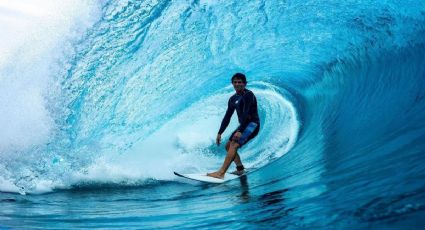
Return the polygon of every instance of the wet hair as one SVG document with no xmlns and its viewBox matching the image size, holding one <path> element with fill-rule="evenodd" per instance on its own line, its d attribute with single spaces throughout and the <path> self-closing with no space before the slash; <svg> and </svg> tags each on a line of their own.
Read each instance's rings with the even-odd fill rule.
<svg viewBox="0 0 425 230">
<path fill-rule="evenodd" d="M 235 80 L 233 79 L 238 79 L 243 80 L 241 81 L 245 84 L 247 84 L 246 77 L 244 74 L 240 73 L 236 73 L 232 76 L 231 81 L 232 82 Z"/>
</svg>

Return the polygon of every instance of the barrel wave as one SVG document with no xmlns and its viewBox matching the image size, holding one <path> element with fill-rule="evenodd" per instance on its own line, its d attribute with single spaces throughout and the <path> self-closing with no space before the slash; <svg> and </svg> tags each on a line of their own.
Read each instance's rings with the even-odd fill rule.
<svg viewBox="0 0 425 230">
<path fill-rule="evenodd" d="M 53 7 L 60 13 L 52 18 L 28 22 L 29 28 L 40 26 L 36 29 L 15 32 L 39 38 L 15 40 L 3 35 L 5 54 L 0 60 L 0 124 L 3 128 L 0 135 L 0 201 L 12 211 L 0 211 L 0 226 L 22 227 L 20 220 L 29 220 L 41 226 L 54 228 L 98 226 L 109 228 L 267 228 L 271 227 L 300 228 L 326 228 L 331 225 L 337 228 L 420 228 L 425 206 L 425 167 L 422 163 L 425 159 L 425 3 L 421 1 L 387 1 L 378 3 L 373 1 L 258 1 L 105 1 L 93 4 L 81 1 Z M 172 171 L 205 172 L 220 167 L 225 155 L 224 147 L 215 145 L 215 137 L 233 89 L 229 79 L 236 72 L 246 73 L 249 88 L 257 95 L 261 125 L 259 136 L 239 151 L 244 164 L 259 169 L 246 177 L 218 186 L 185 181 L 173 175 Z M 31 218 L 36 209 L 19 215 L 19 209 L 35 206 L 43 210 L 38 219 Z M 228 137 L 238 120 L 234 117 L 223 136 Z M 96 216 L 89 207 L 81 207 L 88 201 L 100 215 Z M 71 208 L 66 212 L 57 202 Z M 103 221 L 93 221 L 91 214 Z"/>
</svg>

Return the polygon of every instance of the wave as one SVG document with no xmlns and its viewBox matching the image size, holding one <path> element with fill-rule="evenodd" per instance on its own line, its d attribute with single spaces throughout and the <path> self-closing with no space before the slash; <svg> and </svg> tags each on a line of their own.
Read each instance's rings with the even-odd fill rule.
<svg viewBox="0 0 425 230">
<path fill-rule="evenodd" d="M 172 3 L 165 1 L 154 4 L 147 1 L 142 3 L 118 3 L 110 2 L 61 8 L 70 15 L 83 8 L 88 10 L 90 17 L 64 17 L 71 22 L 64 30 L 55 28 L 37 41 L 24 41 L 6 50 L 15 54 L 3 59 L 0 66 L 1 82 L 0 100 L 5 106 L 0 117 L 2 126 L 7 128 L 1 133 L 0 190 L 24 193 L 39 193 L 91 183 L 143 184 L 151 180 L 173 180 L 172 170 L 204 171 L 218 166 L 224 156 L 224 149 L 214 145 L 214 139 L 227 99 L 232 93 L 228 80 L 234 71 L 247 73 L 250 88 L 258 96 L 262 125 L 260 135 L 244 149 L 243 157 L 249 166 L 265 167 L 257 174 L 269 181 L 278 180 L 292 176 L 288 183 L 314 184 L 337 180 L 339 173 L 346 179 L 379 166 L 383 170 L 395 169 L 370 162 L 382 162 L 402 168 L 408 166 L 399 162 L 399 157 L 387 157 L 391 153 L 403 152 L 405 162 L 419 158 L 418 151 L 424 132 L 423 116 L 424 106 L 424 9 L 407 4 L 397 11 L 392 1 L 380 5 L 365 2 L 357 6 L 335 7 L 329 2 L 299 4 L 286 2 L 271 4 L 261 1 L 246 5 L 234 3 L 217 4 L 202 1 Z M 419 166 L 415 171 L 407 170 L 394 180 L 415 175 L 423 169 Z M 309 195 L 325 193 L 331 185 L 325 183 Z M 39 50 L 30 48 L 51 41 Z M 384 175 L 375 177 L 391 183 Z M 48 38 L 52 34 L 72 35 Z M 38 33 L 46 32 L 42 27 Z"/>
</svg>

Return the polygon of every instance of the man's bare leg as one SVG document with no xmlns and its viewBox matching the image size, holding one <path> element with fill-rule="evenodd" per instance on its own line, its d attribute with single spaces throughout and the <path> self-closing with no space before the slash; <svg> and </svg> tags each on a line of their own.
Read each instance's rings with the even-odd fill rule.
<svg viewBox="0 0 425 230">
<path fill-rule="evenodd" d="M 242 164 L 239 154 L 238 155 L 237 151 L 234 159 L 234 163 L 235 161 L 236 166 L 241 166 Z"/>
<path fill-rule="evenodd" d="M 235 162 L 236 166 L 240 166 L 243 165 L 241 161 L 240 157 L 237 151 L 236 152 L 235 157 L 233 161 Z M 231 141 L 229 141 L 227 142 L 225 147 L 226 151 L 228 151 Z"/>
<path fill-rule="evenodd" d="M 234 161 L 237 167 L 240 166 L 238 167 L 242 166 L 243 168 L 243 165 L 239 155 L 237 151 L 236 152 L 235 157 L 233 161 Z M 238 175 L 242 175 L 244 172 L 244 170 L 235 170 L 237 171 L 233 171 L 232 174 Z M 226 152 L 228 151 L 230 144 L 231 141 L 228 141 L 225 146 Z"/>
<path fill-rule="evenodd" d="M 233 142 L 233 140 L 229 145 L 228 151 L 222 166 L 218 171 L 211 173 L 207 173 L 207 176 L 215 177 L 216 178 L 223 179 L 225 174 L 229 167 L 231 163 L 235 158 L 236 152 L 239 145 L 237 142 Z"/>
<path fill-rule="evenodd" d="M 236 166 L 236 171 L 233 171 L 232 174 L 239 175 L 241 175 L 245 173 L 245 171 L 241 160 L 238 153 L 236 153 L 234 161 L 237 167 Z"/>
</svg>

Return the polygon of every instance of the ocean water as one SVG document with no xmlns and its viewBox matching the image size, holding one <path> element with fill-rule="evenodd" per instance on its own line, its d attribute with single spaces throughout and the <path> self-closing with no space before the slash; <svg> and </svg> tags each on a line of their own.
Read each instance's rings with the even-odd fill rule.
<svg viewBox="0 0 425 230">
<path fill-rule="evenodd" d="M 231 1 L 212 0 L 174 1 L 27 1 L 2 1 L 0 7 L 0 228 L 13 229 L 51 228 L 186 229 L 423 229 L 425 225 L 425 43 L 425 2 L 420 0 L 344 1 L 329 0 Z M 240 179 L 217 185 L 200 183 L 175 177 L 173 172 L 204 172 L 216 170 L 224 159 L 225 149 L 213 143 L 229 98 L 233 91 L 229 80 L 234 72 L 244 72 L 248 78 L 248 86 L 257 96 L 262 125 L 258 137 L 239 151 L 245 166 L 260 169 Z M 238 123 L 235 116 L 224 134 L 227 138 Z"/>
</svg>

